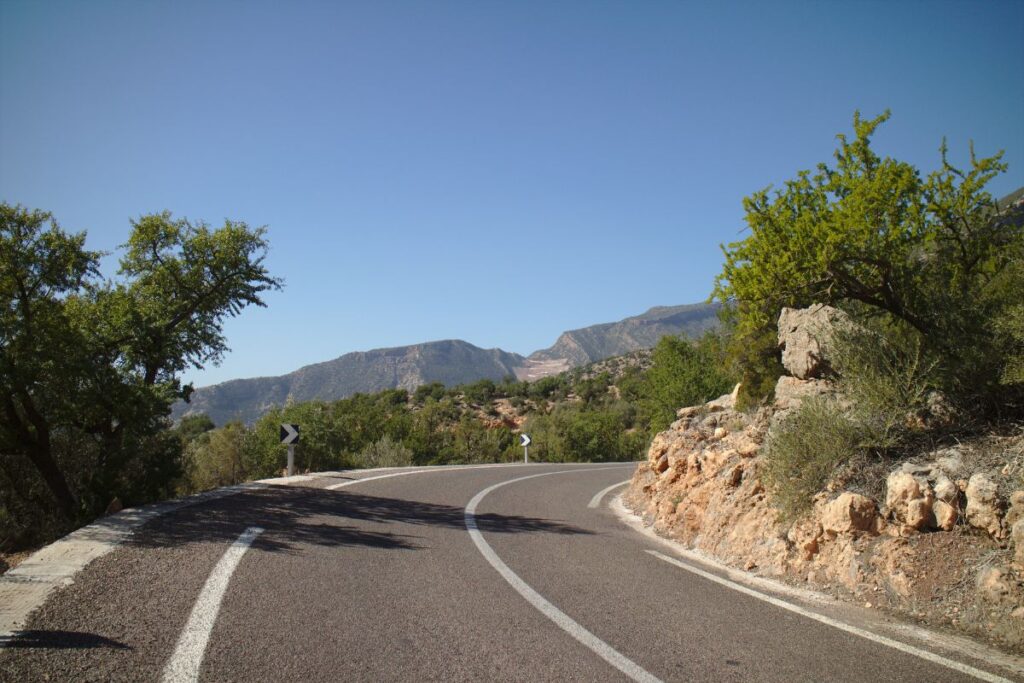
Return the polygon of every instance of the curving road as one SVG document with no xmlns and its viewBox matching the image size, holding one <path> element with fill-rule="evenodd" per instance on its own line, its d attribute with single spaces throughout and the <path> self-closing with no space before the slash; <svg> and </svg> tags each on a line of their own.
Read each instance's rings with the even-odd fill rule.
<svg viewBox="0 0 1024 683">
<path fill-rule="evenodd" d="M 1010 675 L 991 664 L 876 638 L 805 605 L 771 603 L 759 592 L 743 592 L 713 570 L 673 556 L 665 546 L 626 526 L 608 506 L 636 464 L 526 465 L 341 473 L 250 490 L 168 512 L 137 530 L 125 543 L 85 567 L 71 585 L 52 594 L 20 633 L 0 651 L 0 680 L 147 681 L 370 681 L 387 680 L 656 681 L 995 681 Z"/>
</svg>

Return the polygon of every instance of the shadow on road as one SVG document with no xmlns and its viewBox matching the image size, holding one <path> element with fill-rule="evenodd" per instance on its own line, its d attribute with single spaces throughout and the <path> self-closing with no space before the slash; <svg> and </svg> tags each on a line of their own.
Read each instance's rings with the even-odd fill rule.
<svg viewBox="0 0 1024 683">
<path fill-rule="evenodd" d="M 105 648 L 123 650 L 131 650 L 129 646 L 114 640 L 90 633 L 56 630 L 26 630 L 17 632 L 12 636 L 0 639 L 5 648 L 81 649 Z"/>
<path fill-rule="evenodd" d="M 158 518 L 132 535 L 129 544 L 141 547 L 166 547 L 198 542 L 233 542 L 246 527 L 257 526 L 265 529 L 252 547 L 267 551 L 294 552 L 298 546 L 311 544 L 325 546 L 365 546 L 385 549 L 408 550 L 417 549 L 416 536 L 358 528 L 357 522 L 398 523 L 459 529 L 464 528 L 464 509 L 460 507 L 366 495 L 350 492 L 291 486 L 270 486 L 264 489 L 248 491 L 205 504 L 201 504 Z M 483 531 L 493 533 L 528 533 L 591 534 L 587 530 L 546 519 L 493 513 L 476 515 L 477 526 Z"/>
</svg>

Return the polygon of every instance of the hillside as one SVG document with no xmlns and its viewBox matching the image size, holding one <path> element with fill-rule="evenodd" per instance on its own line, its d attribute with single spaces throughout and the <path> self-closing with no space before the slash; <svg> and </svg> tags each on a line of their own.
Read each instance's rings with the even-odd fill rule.
<svg viewBox="0 0 1024 683">
<path fill-rule="evenodd" d="M 240 379 L 198 389 L 194 393 L 190 404 L 176 404 L 174 418 L 197 413 L 207 413 L 218 425 L 237 419 L 249 424 L 272 406 L 315 399 L 333 400 L 359 393 L 370 393 L 390 388 L 414 389 L 419 385 L 435 382 L 454 385 L 487 378 L 497 381 L 515 373 L 515 368 L 522 364 L 523 357 L 496 349 L 485 350 L 460 340 L 446 340 L 409 346 L 350 353 L 330 361 L 306 366 L 284 376 Z"/>
<path fill-rule="evenodd" d="M 627 318 L 619 322 L 600 324 L 563 333 L 551 348 L 535 352 L 528 357 L 532 361 L 547 361 L 566 360 L 571 368 L 637 350 L 654 347 L 663 336 L 682 334 L 694 338 L 718 323 L 717 314 L 719 306 L 715 304 L 698 303 L 671 307 L 655 307 L 640 315 Z"/>
<path fill-rule="evenodd" d="M 206 413 L 217 425 L 238 419 L 250 424 L 272 406 L 315 399 L 335 400 L 359 393 L 369 393 L 392 388 L 414 389 L 420 385 L 438 382 L 450 386 L 488 379 L 499 381 L 510 375 L 526 380 L 533 380 L 601 360 L 654 346 L 662 336 L 683 334 L 692 337 L 717 324 L 717 304 L 700 304 L 656 308 L 618 322 L 601 324 L 562 333 L 553 346 L 525 357 L 498 349 L 482 349 L 464 341 L 450 340 L 346 354 L 333 360 L 306 366 L 283 376 L 240 379 L 196 389 L 189 404 L 176 403 L 172 416 L 175 420 L 190 414 Z"/>
</svg>

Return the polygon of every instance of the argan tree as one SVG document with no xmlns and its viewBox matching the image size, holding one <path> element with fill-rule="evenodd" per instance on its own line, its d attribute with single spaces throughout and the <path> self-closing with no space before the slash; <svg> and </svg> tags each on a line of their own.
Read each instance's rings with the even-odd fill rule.
<svg viewBox="0 0 1024 683">
<path fill-rule="evenodd" d="M 218 229 L 159 213 L 133 220 L 116 279 L 102 279 L 98 271 L 101 253 L 85 249 L 85 233 L 66 234 L 46 212 L 0 203 L 0 473 L 23 504 L 45 504 L 35 482 L 42 481 L 53 505 L 67 521 L 97 513 L 114 494 L 134 502 L 167 493 L 180 464 L 180 441 L 166 428 L 171 402 L 188 397 L 191 387 L 180 384 L 180 371 L 219 360 L 226 348 L 222 323 L 250 304 L 263 306 L 262 293 L 281 286 L 262 265 L 266 252 L 265 230 L 230 221 Z"/>
<path fill-rule="evenodd" d="M 746 367 L 746 390 L 763 395 L 778 369 L 774 356 L 774 328 L 780 309 L 820 302 L 843 306 L 866 317 L 880 319 L 920 338 L 955 392 L 999 377 L 999 371 L 987 371 L 1000 352 L 992 346 L 993 323 L 1007 303 L 1007 277 L 1024 252 L 1020 218 L 1000 208 L 985 189 L 990 180 L 1007 169 L 999 153 L 989 158 L 976 158 L 972 147 L 969 167 L 963 170 L 949 163 L 945 141 L 940 148 L 941 168 L 924 177 L 912 164 L 876 154 L 871 145 L 872 134 L 890 117 L 888 112 L 868 121 L 855 114 L 853 140 L 839 134 L 834 165 L 819 164 L 815 172 L 803 171 L 774 193 L 762 189 L 744 200 L 749 237 L 723 248 L 726 260 L 712 295 L 729 305 L 736 325 L 732 349 Z"/>
</svg>

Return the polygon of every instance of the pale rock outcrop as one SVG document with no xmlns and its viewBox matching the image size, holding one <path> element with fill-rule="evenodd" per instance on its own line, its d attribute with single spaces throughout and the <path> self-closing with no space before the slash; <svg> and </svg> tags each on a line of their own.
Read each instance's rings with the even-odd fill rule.
<svg viewBox="0 0 1024 683">
<path fill-rule="evenodd" d="M 1007 529 L 1012 528 L 1018 520 L 1024 519 L 1024 490 L 1017 490 L 1010 494 L 1009 499 L 1009 505 L 1004 520 L 1004 524 Z"/>
<path fill-rule="evenodd" d="M 973 472 L 964 462 L 974 462 L 971 444 L 934 451 L 921 462 L 903 462 L 887 476 L 883 507 L 861 492 L 847 491 L 841 474 L 815 496 L 810 514 L 794 522 L 781 519 L 762 480 L 766 452 L 762 447 L 771 429 L 808 398 L 818 396 L 843 403 L 830 380 L 812 375 L 825 373 L 829 348 L 806 330 L 790 329 L 779 338 L 794 339 L 789 366 L 802 367 L 806 379 L 782 376 L 776 386 L 775 403 L 752 414 L 736 411 L 736 391 L 703 405 L 680 408 L 676 422 L 652 439 L 647 461 L 639 465 L 623 500 L 660 533 L 729 564 L 768 575 L 785 575 L 862 601 L 886 600 L 891 608 L 902 609 L 920 618 L 920 611 L 969 631 L 997 638 L 1024 653 L 1024 631 L 1018 627 L 1024 615 L 1024 490 L 1011 494 L 1006 515 L 994 474 Z M 979 599 L 962 603 L 955 598 L 965 581 L 974 581 Z M 951 534 L 923 532 L 949 531 L 966 522 L 986 533 Z M 1013 551 L 1013 562 L 998 550 L 1009 545 Z M 814 320 L 816 316 L 790 316 L 784 320 Z M 802 361 L 793 355 L 804 345 Z"/>
<path fill-rule="evenodd" d="M 862 531 L 872 531 L 875 526 L 875 520 L 878 511 L 875 502 L 869 498 L 860 494 L 848 492 L 844 492 L 834 500 L 827 504 L 821 516 L 821 525 L 826 533 L 834 534 Z"/>
<path fill-rule="evenodd" d="M 820 304 L 816 304 L 808 308 L 800 309 L 783 308 L 778 321 L 778 346 L 783 347 L 782 364 L 794 377 L 805 380 L 827 376 L 832 370 L 828 356 L 829 347 L 836 326 L 851 322 L 846 313 L 830 306 Z"/>
<path fill-rule="evenodd" d="M 885 506 L 896 521 L 903 522 L 905 530 L 925 530 L 931 526 L 934 519 L 932 512 L 934 501 L 934 495 L 927 481 L 920 477 L 903 470 L 898 470 L 888 475 Z"/>
<path fill-rule="evenodd" d="M 998 494 L 998 486 L 991 476 L 985 473 L 976 473 L 970 477 L 966 491 L 967 503 L 965 512 L 968 523 L 972 526 L 984 530 L 995 538 L 1002 538 L 1002 517 L 1003 513 L 1002 504 Z"/>
<path fill-rule="evenodd" d="M 937 500 L 954 507 L 957 505 L 960 493 L 959 489 L 953 481 L 941 471 L 935 478 L 933 490 Z"/>
<path fill-rule="evenodd" d="M 986 602 L 998 605 L 1009 601 L 1014 592 L 1009 574 L 1004 568 L 992 566 L 982 570 L 976 577 L 976 588 L 979 596 Z"/>
<path fill-rule="evenodd" d="M 935 501 L 932 510 L 936 527 L 944 531 L 951 531 L 955 526 L 959 518 L 959 514 L 957 508 L 945 501 L 940 499 Z"/>
<path fill-rule="evenodd" d="M 801 403 L 809 398 L 834 395 L 835 391 L 834 385 L 830 381 L 818 379 L 802 380 L 787 376 L 781 376 L 777 382 L 774 394 L 774 408 L 778 411 L 786 411 L 796 409 Z"/>
<path fill-rule="evenodd" d="M 967 476 L 969 472 L 963 461 L 963 454 L 957 449 L 953 448 L 949 448 L 932 453 L 936 466 L 952 478 L 961 478 Z"/>
</svg>

